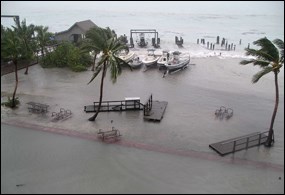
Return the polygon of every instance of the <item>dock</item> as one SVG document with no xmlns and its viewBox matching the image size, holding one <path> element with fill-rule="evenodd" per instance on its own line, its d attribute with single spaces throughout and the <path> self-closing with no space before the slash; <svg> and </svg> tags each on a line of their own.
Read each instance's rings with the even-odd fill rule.
<svg viewBox="0 0 285 195">
<path fill-rule="evenodd" d="M 268 134 L 268 131 L 260 133 L 261 132 L 257 132 L 253 133 L 247 135 L 234 138 L 211 144 L 208 146 L 211 148 L 221 155 L 222 156 L 226 155 L 227 154 L 242 150 L 247 149 L 251 147 L 258 146 L 262 144 L 264 144 L 267 139 L 268 136 L 265 134 Z"/>
<path fill-rule="evenodd" d="M 102 101 L 100 109 L 100 112 L 121 111 L 142 110 L 144 111 L 144 119 L 149 120 L 155 121 L 159 121 L 162 120 L 165 110 L 167 106 L 168 102 L 164 101 L 153 101 L 152 95 L 152 93 L 144 105 L 142 104 L 139 97 L 133 97 L 125 98 L 125 100 L 115 101 Z M 89 112 L 95 112 L 97 111 L 99 106 L 99 102 L 93 102 L 93 105 L 84 106 L 84 110 L 86 113 Z"/>
<path fill-rule="evenodd" d="M 121 111 L 136 110 L 143 110 L 143 106 L 140 102 L 140 99 L 138 98 L 125 98 L 125 100 L 115 101 L 102 101 L 101 105 L 100 112 Z M 99 102 L 94 102 L 93 105 L 84 106 L 84 111 L 87 112 L 96 112 L 99 106 Z"/>
</svg>

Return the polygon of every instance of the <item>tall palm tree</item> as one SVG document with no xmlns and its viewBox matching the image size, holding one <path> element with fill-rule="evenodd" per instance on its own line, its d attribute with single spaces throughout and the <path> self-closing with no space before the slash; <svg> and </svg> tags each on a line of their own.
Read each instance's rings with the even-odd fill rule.
<svg viewBox="0 0 285 195">
<path fill-rule="evenodd" d="M 27 64 L 25 74 L 28 74 L 28 68 L 30 64 L 31 61 L 33 60 L 35 51 L 34 31 L 35 27 L 32 23 L 28 26 L 27 27 L 25 18 L 20 24 L 20 21 L 15 19 L 14 20 L 17 26 L 13 26 L 14 30 L 16 31 L 23 42 L 25 48 L 24 49 L 26 50 L 24 50 L 26 54 L 25 55 L 27 59 Z"/>
<path fill-rule="evenodd" d="M 38 43 L 38 44 L 41 50 L 42 55 L 44 58 L 44 52 L 46 51 L 45 48 L 48 44 L 49 46 L 50 38 L 52 35 L 52 33 L 48 32 L 48 27 L 41 26 L 37 26 L 36 25 L 35 30 L 37 33 L 37 37 L 36 35 Z"/>
<path fill-rule="evenodd" d="M 90 43 L 91 43 L 93 48 L 97 50 L 102 52 L 102 56 L 100 60 L 95 68 L 95 71 L 91 79 L 88 84 L 92 82 L 97 76 L 100 72 L 102 72 L 100 89 L 100 98 L 98 108 L 96 112 L 92 117 L 87 120 L 92 121 L 94 121 L 98 115 L 100 111 L 102 100 L 103 95 L 104 77 L 105 79 L 107 69 L 109 68 L 111 73 L 111 78 L 114 84 L 116 82 L 118 75 L 120 75 L 122 70 L 121 67 L 123 65 L 130 67 L 127 63 L 116 56 L 115 54 L 120 51 L 124 49 L 128 49 L 129 48 L 122 44 L 117 40 L 116 33 L 109 28 L 104 29 L 99 27 L 95 27 L 86 32 L 86 38 L 89 39 Z"/>
<path fill-rule="evenodd" d="M 1 53 L 5 58 L 10 60 L 14 63 L 15 67 L 15 75 L 16 83 L 12 98 L 12 108 L 14 108 L 16 106 L 15 97 L 18 85 L 18 71 L 17 73 L 18 68 L 18 66 L 17 68 L 19 58 L 22 56 L 23 46 L 22 42 L 20 38 L 17 33 L 9 28 L 6 31 L 5 35 L 1 41 Z"/>
<path fill-rule="evenodd" d="M 252 49 L 246 48 L 246 55 L 254 56 L 256 58 L 254 59 L 246 60 L 242 60 L 239 64 L 245 65 L 251 63 L 253 63 L 253 65 L 258 65 L 260 66 L 262 70 L 255 74 L 252 79 L 252 82 L 255 83 L 263 76 L 270 72 L 274 72 L 275 86 L 275 90 L 276 94 L 275 99 L 275 105 L 270 124 L 268 137 L 264 145 L 270 147 L 274 141 L 274 136 L 273 127 L 278 107 L 279 101 L 278 77 L 278 72 L 279 74 L 280 70 L 284 63 L 284 41 L 280 40 L 281 39 L 276 39 L 272 42 L 265 37 L 253 42 L 253 44 L 261 47 L 261 49 L 255 50 L 257 49 Z"/>
</svg>

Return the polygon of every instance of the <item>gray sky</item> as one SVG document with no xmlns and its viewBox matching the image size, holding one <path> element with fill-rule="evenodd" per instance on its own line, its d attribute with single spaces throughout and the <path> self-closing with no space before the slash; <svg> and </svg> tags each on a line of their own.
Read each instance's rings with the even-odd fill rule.
<svg viewBox="0 0 285 195">
<path fill-rule="evenodd" d="M 168 13 L 175 12 L 199 14 L 219 14 L 242 15 L 284 15 L 284 1 L 227 1 L 229 2 L 221 1 L 164 1 L 166 2 L 158 1 L 112 1 L 68 1 L 1 1 L 1 14 L 17 14 L 16 11 L 18 10 L 35 11 L 39 11 L 42 9 L 64 10 L 69 9 L 88 9 L 101 10 L 118 11 L 122 11 L 147 12 L 147 11 L 154 12 L 156 11 L 161 12 L 166 12 Z"/>
</svg>

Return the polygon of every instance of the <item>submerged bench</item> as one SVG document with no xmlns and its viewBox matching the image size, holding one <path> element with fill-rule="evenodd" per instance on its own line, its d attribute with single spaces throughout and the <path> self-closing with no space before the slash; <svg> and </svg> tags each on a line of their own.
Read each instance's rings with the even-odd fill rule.
<svg viewBox="0 0 285 195">
<path fill-rule="evenodd" d="M 110 131 L 102 131 L 102 129 L 99 129 L 98 136 L 100 136 L 104 142 L 105 139 L 114 138 L 116 139 L 120 137 L 121 135 L 119 131 L 120 130 L 118 130 L 113 127 L 112 126 L 112 130 Z"/>
<path fill-rule="evenodd" d="M 72 114 L 70 110 L 67 109 L 66 111 L 64 108 L 60 108 L 60 111 L 58 112 L 52 112 L 53 121 L 57 121 L 62 119 L 66 119 L 70 117 L 71 117 Z"/>
</svg>

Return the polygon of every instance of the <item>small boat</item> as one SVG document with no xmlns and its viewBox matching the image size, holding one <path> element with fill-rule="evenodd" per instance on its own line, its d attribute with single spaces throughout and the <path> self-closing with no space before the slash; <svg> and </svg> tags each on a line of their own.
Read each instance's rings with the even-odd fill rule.
<svg viewBox="0 0 285 195">
<path fill-rule="evenodd" d="M 140 33 L 139 38 L 140 39 L 136 41 L 138 45 L 138 46 L 143 47 L 147 46 L 148 44 L 149 43 L 145 40 L 145 36 L 144 33 Z"/>
<path fill-rule="evenodd" d="M 165 68 L 165 65 L 163 64 L 168 63 L 166 62 L 170 59 L 169 58 L 170 55 L 168 50 L 163 50 L 162 52 L 162 56 L 158 59 L 157 63 L 159 70 L 161 68 Z"/>
<path fill-rule="evenodd" d="M 135 68 L 140 68 L 143 63 L 142 62 L 138 56 L 137 55 L 134 59 L 129 62 L 129 64 L 132 68 L 137 69 Z"/>
<path fill-rule="evenodd" d="M 135 56 L 135 53 L 133 52 L 127 52 L 126 50 L 122 50 L 118 55 L 119 58 L 123 60 L 127 63 L 131 61 Z"/>
<path fill-rule="evenodd" d="M 157 65 L 156 64 L 159 58 L 159 56 L 154 55 L 154 53 L 155 49 L 148 49 L 148 51 L 147 49 L 148 53 L 146 57 L 142 60 L 142 63 L 147 67 L 149 67 L 153 65 Z"/>
<path fill-rule="evenodd" d="M 177 51 L 175 51 L 170 58 L 166 64 L 165 62 L 164 66 L 167 68 L 165 74 L 164 72 L 164 76 L 169 73 L 174 72 L 185 69 L 190 61 L 190 54 L 185 54 L 181 55 L 181 52 Z"/>
</svg>

